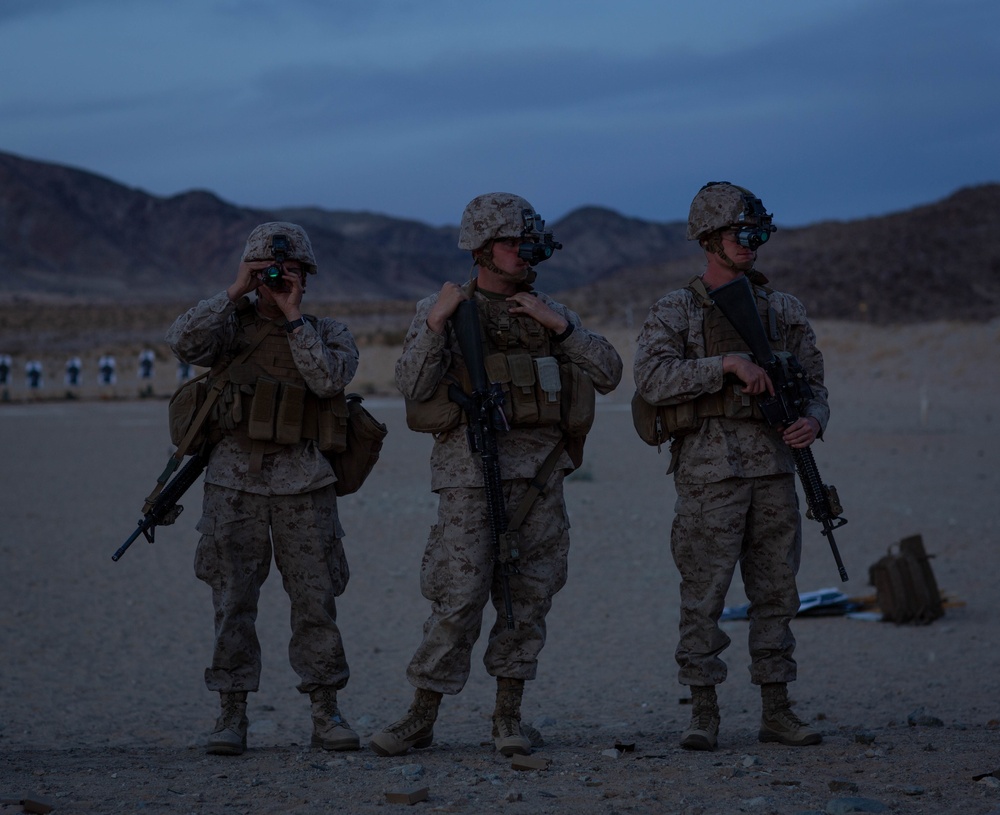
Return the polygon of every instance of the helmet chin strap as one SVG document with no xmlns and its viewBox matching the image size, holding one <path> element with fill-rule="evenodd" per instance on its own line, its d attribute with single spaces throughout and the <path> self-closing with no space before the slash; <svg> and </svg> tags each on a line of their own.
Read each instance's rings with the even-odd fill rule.
<svg viewBox="0 0 1000 815">
<path fill-rule="evenodd" d="M 498 268 L 494 262 L 493 257 L 493 241 L 489 241 L 485 248 L 474 254 L 474 258 L 476 265 L 486 269 L 499 277 L 511 280 L 518 284 L 524 284 L 530 286 L 537 277 L 537 273 L 533 267 L 529 266 L 524 275 L 515 275 L 504 271 Z"/>
<path fill-rule="evenodd" d="M 753 260 L 747 268 L 743 268 L 730 258 L 725 252 L 720 234 L 717 232 L 705 239 L 704 247 L 711 253 L 719 257 L 723 264 L 734 271 L 741 272 L 747 272 L 753 268 Z"/>
</svg>

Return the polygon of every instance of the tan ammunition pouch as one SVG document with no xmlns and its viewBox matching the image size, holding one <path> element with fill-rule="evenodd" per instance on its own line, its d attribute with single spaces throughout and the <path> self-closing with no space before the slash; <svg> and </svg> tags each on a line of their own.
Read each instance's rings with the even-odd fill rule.
<svg viewBox="0 0 1000 815">
<path fill-rule="evenodd" d="M 235 437 L 244 448 L 258 454 L 274 452 L 284 446 L 296 444 L 303 440 L 314 440 L 323 453 L 342 453 L 347 445 L 348 406 L 344 393 L 322 399 L 309 391 L 294 361 L 287 335 L 282 325 L 258 321 L 252 304 L 247 300 L 236 310 L 240 327 L 235 347 L 245 350 L 251 336 L 262 330 L 268 332 L 259 339 L 249 355 L 241 353 L 238 358 L 221 360 L 203 380 L 193 380 L 175 396 L 176 406 L 171 415 L 171 432 L 183 425 L 182 414 L 190 411 L 190 405 L 204 401 L 204 393 L 220 377 L 225 376 L 225 382 L 205 424 L 204 432 L 211 438 Z"/>
<path fill-rule="evenodd" d="M 531 427 L 560 425 L 570 437 L 585 436 L 593 424 L 595 411 L 595 391 L 590 377 L 578 366 L 553 355 L 548 331 L 533 320 L 509 313 L 510 303 L 504 300 L 479 299 L 484 348 L 484 364 L 488 381 L 500 385 L 503 392 L 503 410 L 508 424 L 513 427 Z M 459 426 L 466 420 L 460 406 L 448 397 L 450 384 L 459 384 L 465 393 L 471 393 L 471 383 L 463 367 L 457 364 L 440 382 L 431 398 L 420 402 L 405 400 L 407 425 L 411 430 L 434 433 L 445 432 Z"/>
</svg>

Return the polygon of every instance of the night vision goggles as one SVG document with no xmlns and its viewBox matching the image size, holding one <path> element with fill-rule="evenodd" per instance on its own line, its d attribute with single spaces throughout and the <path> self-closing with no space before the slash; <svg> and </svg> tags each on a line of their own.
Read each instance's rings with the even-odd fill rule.
<svg viewBox="0 0 1000 815">
<path fill-rule="evenodd" d="M 743 188 L 739 188 L 742 193 L 744 206 L 739 223 L 733 225 L 734 239 L 742 246 L 754 251 L 761 245 L 767 242 L 771 233 L 778 230 L 772 223 L 772 215 L 767 212 L 761 200 Z"/>
<path fill-rule="evenodd" d="M 532 266 L 550 258 L 554 251 L 562 248 L 562 244 L 554 240 L 552 232 L 544 232 L 545 222 L 538 213 L 530 209 L 523 209 L 522 214 L 524 229 L 521 238 L 536 237 L 537 241 L 521 243 L 518 249 L 519 258 L 528 261 Z"/>
<path fill-rule="evenodd" d="M 275 263 L 264 269 L 260 274 L 262 284 L 276 291 L 285 291 L 285 285 L 283 277 L 284 271 L 283 264 L 287 257 L 290 250 L 287 236 L 279 234 L 272 236 L 271 247 L 271 253 Z"/>
</svg>

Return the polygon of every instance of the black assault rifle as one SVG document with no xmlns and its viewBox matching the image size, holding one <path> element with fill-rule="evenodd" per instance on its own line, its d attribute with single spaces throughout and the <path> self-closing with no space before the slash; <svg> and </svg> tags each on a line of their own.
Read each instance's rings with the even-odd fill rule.
<svg viewBox="0 0 1000 815">
<path fill-rule="evenodd" d="M 473 300 L 466 300 L 459 304 L 452 318 L 452 323 L 470 378 L 473 393 L 467 394 L 456 384 L 449 385 L 449 398 L 461 406 L 468 418 L 467 432 L 470 450 L 479 454 L 482 464 L 485 497 L 494 549 L 494 561 L 499 568 L 507 628 L 514 629 L 514 623 L 509 575 L 518 573 L 517 562 L 519 556 L 517 532 L 508 530 L 508 522 L 501 477 L 497 438 L 497 430 L 506 431 L 508 427 L 503 411 L 503 394 L 501 385 L 489 382 L 485 368 L 478 310 Z"/>
<path fill-rule="evenodd" d="M 155 498 L 147 498 L 143 511 L 144 515 L 138 522 L 137 528 L 112 556 L 112 561 L 117 561 L 141 533 L 150 543 L 154 542 L 155 526 L 173 524 L 183 509 L 177 502 L 199 477 L 207 465 L 208 459 L 208 449 L 203 449 L 190 458 L 171 480 L 165 481 L 176 464 L 176 459 L 172 457 L 164 473 L 160 477 L 158 484 L 163 480 L 165 484 L 158 494 L 154 491 Z"/>
<path fill-rule="evenodd" d="M 802 410 L 813 394 L 801 364 L 794 355 L 783 352 L 776 354 L 769 345 L 751 287 L 745 275 L 740 277 L 711 291 L 709 295 L 749 348 L 752 355 L 769 377 L 774 388 L 774 395 L 765 393 L 757 397 L 757 403 L 765 419 L 772 426 L 785 429 L 802 416 Z M 848 576 L 833 535 L 833 530 L 847 523 L 841 516 L 842 510 L 835 487 L 822 483 L 811 449 L 807 448 L 790 448 L 808 505 L 807 516 L 823 525 L 823 535 L 827 537 L 842 581 L 848 581 Z"/>
</svg>

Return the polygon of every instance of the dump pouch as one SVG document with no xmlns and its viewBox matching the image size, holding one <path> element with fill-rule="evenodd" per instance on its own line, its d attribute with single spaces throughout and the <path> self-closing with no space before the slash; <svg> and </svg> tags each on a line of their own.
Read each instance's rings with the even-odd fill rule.
<svg viewBox="0 0 1000 815">
<path fill-rule="evenodd" d="M 636 391 L 632 399 L 631 405 L 634 428 L 641 439 L 649 445 L 659 447 L 673 436 L 678 436 L 696 429 L 700 426 L 701 420 L 694 400 L 674 405 L 657 406 L 648 402 Z"/>
<path fill-rule="evenodd" d="M 342 393 L 337 401 L 345 408 L 345 443 L 342 451 L 328 456 L 336 477 L 335 490 L 338 496 L 352 494 L 360 488 L 371 472 L 378 460 L 387 429 L 386 425 L 376 420 L 362 405 L 362 397 L 355 392 L 344 397 Z"/>
<path fill-rule="evenodd" d="M 206 398 L 207 390 L 206 380 L 208 371 L 192 379 L 179 386 L 170 399 L 168 407 L 168 419 L 170 439 L 173 445 L 178 446 L 185 437 Z M 203 429 L 191 443 L 190 449 L 198 449 L 205 440 L 205 433 Z"/>
<path fill-rule="evenodd" d="M 462 410 L 459 404 L 450 399 L 448 393 L 449 385 L 454 384 L 454 379 L 446 375 L 438 384 L 432 397 L 423 401 L 404 399 L 405 415 L 408 428 L 416 432 L 441 433 L 457 428 L 462 423 Z"/>
</svg>

